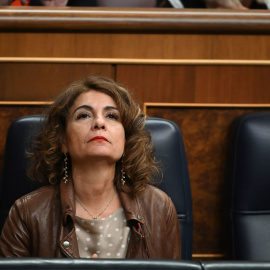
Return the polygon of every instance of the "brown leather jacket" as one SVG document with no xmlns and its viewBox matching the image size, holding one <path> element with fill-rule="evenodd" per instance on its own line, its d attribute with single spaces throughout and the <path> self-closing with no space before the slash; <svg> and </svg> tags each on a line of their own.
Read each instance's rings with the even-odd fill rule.
<svg viewBox="0 0 270 270">
<path fill-rule="evenodd" d="M 79 254 L 77 240 L 74 223 L 75 217 L 75 211 L 74 190 L 72 180 L 65 184 L 45 186 L 17 200 L 11 209 L 9 215 L 3 228 L 0 240 L 0 257 L 64 257 L 79 258 Z M 131 232 L 126 258 L 147 258 L 147 252 L 150 259 L 181 259 L 180 236 L 179 224 L 177 217 L 175 208 L 170 198 L 163 192 L 155 187 L 149 186 L 140 194 L 132 198 L 127 193 L 119 192 L 120 199 L 126 215 Z M 139 230 L 138 222 L 142 226 L 143 232 Z"/>
</svg>

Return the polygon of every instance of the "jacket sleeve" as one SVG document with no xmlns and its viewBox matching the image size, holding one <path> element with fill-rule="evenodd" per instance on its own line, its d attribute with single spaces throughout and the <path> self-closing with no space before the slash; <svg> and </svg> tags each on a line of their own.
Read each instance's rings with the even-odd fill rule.
<svg viewBox="0 0 270 270">
<path fill-rule="evenodd" d="M 29 234 L 22 217 L 26 215 L 23 214 L 24 208 L 18 200 L 11 208 L 7 219 L 3 227 L 0 239 L 0 257 L 30 257 L 31 255 L 30 247 Z"/>
<path fill-rule="evenodd" d="M 169 205 L 167 219 L 167 227 L 166 225 L 167 231 L 166 229 L 167 235 L 167 241 L 165 242 L 169 243 L 168 249 L 171 259 L 181 259 L 181 250 L 180 231 L 180 227 L 179 222 L 177 217 L 177 213 L 174 205 L 170 198 L 169 201 L 170 201 Z"/>
</svg>

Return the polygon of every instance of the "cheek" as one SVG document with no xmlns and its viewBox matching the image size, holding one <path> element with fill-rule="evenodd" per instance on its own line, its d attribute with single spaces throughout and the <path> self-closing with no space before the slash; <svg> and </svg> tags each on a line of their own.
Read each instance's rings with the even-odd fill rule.
<svg viewBox="0 0 270 270">
<path fill-rule="evenodd" d="M 80 134 L 82 134 L 78 128 L 77 129 L 75 128 L 69 128 L 67 131 L 66 137 L 66 141 L 67 145 L 69 148 L 78 143 L 82 140 L 82 135 Z"/>
<path fill-rule="evenodd" d="M 118 144 L 120 148 L 121 146 L 121 150 L 124 150 L 125 142 L 125 133 L 123 128 L 118 134 Z"/>
</svg>

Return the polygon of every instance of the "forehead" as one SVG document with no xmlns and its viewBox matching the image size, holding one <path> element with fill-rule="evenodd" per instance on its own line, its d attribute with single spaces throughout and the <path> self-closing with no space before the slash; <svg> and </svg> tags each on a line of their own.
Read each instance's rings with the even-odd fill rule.
<svg viewBox="0 0 270 270">
<path fill-rule="evenodd" d="M 90 90 L 90 91 L 80 94 L 75 100 L 73 105 L 71 109 L 76 109 L 76 107 L 83 105 L 88 105 L 94 108 L 94 107 L 99 106 L 104 106 L 104 107 L 109 105 L 112 106 L 117 107 L 115 102 L 112 97 L 102 92 L 97 91 L 93 90 Z"/>
</svg>

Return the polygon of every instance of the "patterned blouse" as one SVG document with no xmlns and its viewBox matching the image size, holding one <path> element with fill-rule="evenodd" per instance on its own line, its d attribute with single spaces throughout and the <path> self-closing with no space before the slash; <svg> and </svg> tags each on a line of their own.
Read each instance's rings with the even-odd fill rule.
<svg viewBox="0 0 270 270">
<path fill-rule="evenodd" d="M 76 216 L 76 220 L 75 224 L 77 237 L 80 256 L 82 258 L 91 258 L 92 254 L 97 254 L 99 258 L 125 258 L 129 241 L 130 229 L 127 225 L 127 222 L 123 208 L 120 208 L 111 215 L 105 218 L 99 219 L 86 219 Z"/>
</svg>

